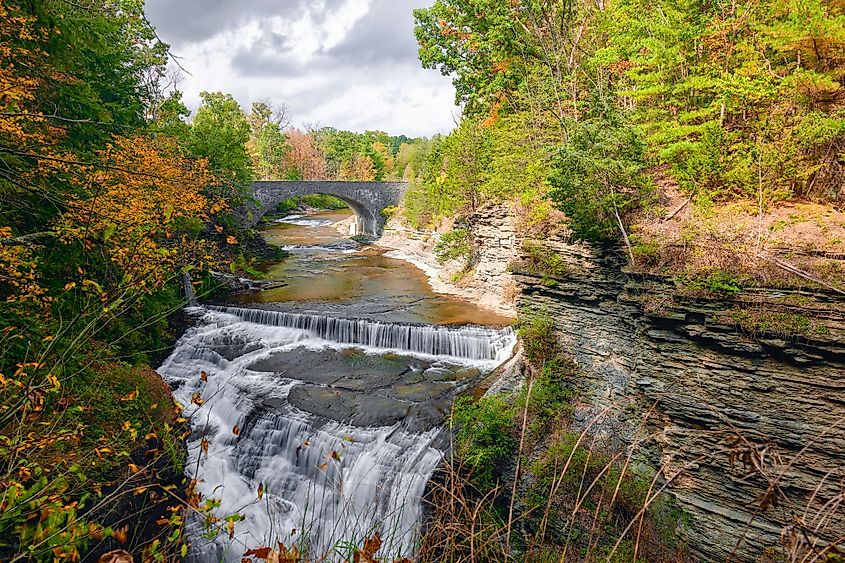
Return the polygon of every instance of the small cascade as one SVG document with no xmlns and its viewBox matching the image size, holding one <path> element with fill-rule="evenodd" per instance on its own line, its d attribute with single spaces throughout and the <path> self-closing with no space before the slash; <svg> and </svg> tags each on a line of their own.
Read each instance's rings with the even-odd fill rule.
<svg viewBox="0 0 845 563">
<path fill-rule="evenodd" d="M 473 326 L 454 328 L 441 326 L 392 323 L 361 319 L 349 319 L 320 315 L 314 315 L 246 308 L 208 306 L 211 310 L 233 315 L 246 322 L 269 326 L 281 327 L 306 331 L 313 336 L 331 342 L 364 346 L 372 349 L 402 351 L 433 356 L 444 356 L 471 360 L 504 361 L 509 356 L 515 342 L 515 336 L 511 328 L 497 330 Z"/>
<path fill-rule="evenodd" d="M 193 307 L 197 305 L 197 301 L 194 289 L 191 280 L 190 273 L 186 271 L 181 271 L 183 290 L 184 296 L 188 302 L 188 305 Z"/>
</svg>

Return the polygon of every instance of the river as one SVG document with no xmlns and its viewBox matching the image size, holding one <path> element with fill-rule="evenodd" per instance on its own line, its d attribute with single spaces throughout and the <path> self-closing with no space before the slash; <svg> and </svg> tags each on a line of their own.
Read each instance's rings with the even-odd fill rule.
<svg viewBox="0 0 845 563">
<path fill-rule="evenodd" d="M 349 548 L 378 532 L 383 540 L 379 557 L 413 556 L 422 514 L 422 495 L 448 440 L 442 426 L 456 394 L 472 389 L 510 354 L 516 340 L 507 320 L 465 301 L 433 293 L 423 272 L 403 261 L 386 256 L 383 248 L 351 242 L 334 226 L 350 212 L 336 211 L 279 217 L 261 230 L 269 242 L 283 246 L 291 256 L 265 268 L 267 277 L 285 283 L 281 287 L 232 296 L 225 302 L 188 308 L 195 320 L 160 369 L 191 422 L 186 472 L 197 481 L 197 489 L 213 506 L 218 533 L 209 533 L 201 517 L 189 517 L 187 532 L 192 544 L 189 559 L 197 561 L 240 561 L 245 550 L 262 546 L 295 545 L 311 559 L 340 561 L 352 558 Z"/>
</svg>

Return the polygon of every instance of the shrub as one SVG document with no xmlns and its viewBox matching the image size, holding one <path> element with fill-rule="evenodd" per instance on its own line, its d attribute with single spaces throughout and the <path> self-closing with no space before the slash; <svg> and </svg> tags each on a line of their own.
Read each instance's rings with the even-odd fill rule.
<svg viewBox="0 0 845 563">
<path fill-rule="evenodd" d="M 547 312 L 535 314 L 526 319 L 520 319 L 518 326 L 518 332 L 526 357 L 534 364 L 540 366 L 550 359 L 557 357 L 561 352 L 554 322 Z"/>
<path fill-rule="evenodd" d="M 440 264 L 449 261 L 463 259 L 468 265 L 471 261 L 473 253 L 472 237 L 470 231 L 464 228 L 458 228 L 442 235 L 439 241 L 436 243 L 434 251 L 437 259 Z"/>
<path fill-rule="evenodd" d="M 560 254 L 551 250 L 540 242 L 525 240 L 521 246 L 525 257 L 512 265 L 511 269 L 531 275 L 543 278 L 543 282 L 547 285 L 552 286 L 555 278 L 559 279 L 564 278 L 569 274 L 569 269 L 567 263 Z"/>
<path fill-rule="evenodd" d="M 457 427 L 457 444 L 456 453 L 463 463 L 471 472 L 473 483 L 482 491 L 490 491 L 495 485 L 498 470 L 504 461 L 512 456 L 517 446 L 515 435 L 516 431 L 513 420 L 513 407 L 499 394 L 475 401 L 469 397 L 460 398 L 455 404 L 451 418 L 452 423 Z"/>
</svg>

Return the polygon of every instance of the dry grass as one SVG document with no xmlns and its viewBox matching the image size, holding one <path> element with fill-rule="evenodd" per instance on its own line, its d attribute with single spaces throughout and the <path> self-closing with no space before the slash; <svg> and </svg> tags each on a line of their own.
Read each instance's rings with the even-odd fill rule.
<svg viewBox="0 0 845 563">
<path fill-rule="evenodd" d="M 702 203 L 681 192 L 661 169 L 652 171 L 658 190 L 657 203 L 631 218 L 635 255 L 634 270 L 649 273 L 667 274 L 723 271 L 745 280 L 750 284 L 778 287 L 806 286 L 809 282 L 764 257 L 769 256 L 785 261 L 810 275 L 845 291 L 845 214 L 833 205 L 799 201 L 785 202 L 772 205 L 761 205 L 756 201 L 745 200 L 719 203 Z"/>
</svg>

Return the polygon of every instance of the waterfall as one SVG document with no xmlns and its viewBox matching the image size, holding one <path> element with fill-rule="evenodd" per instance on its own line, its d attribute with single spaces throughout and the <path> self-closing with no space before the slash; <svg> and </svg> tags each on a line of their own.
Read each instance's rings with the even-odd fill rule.
<svg viewBox="0 0 845 563">
<path fill-rule="evenodd" d="M 303 330 L 315 337 L 335 343 L 360 345 L 371 349 L 410 352 L 433 356 L 444 356 L 463 359 L 504 361 L 509 355 L 516 340 L 513 331 L 510 327 L 500 330 L 472 326 L 456 328 L 440 326 L 393 323 L 370 320 L 337 318 L 323 315 L 314 315 L 244 308 L 209 306 L 211 310 L 233 315 L 249 323 Z"/>
<path fill-rule="evenodd" d="M 396 368 L 397 380 L 377 381 L 376 387 L 363 389 L 356 401 L 365 406 L 370 396 L 406 405 L 409 413 L 429 400 L 389 392 L 394 386 L 414 388 L 429 372 L 436 386 L 449 386 L 455 394 L 462 388 L 460 379 L 443 379 L 445 370 L 492 369 L 510 352 L 515 340 L 512 331 L 472 327 L 453 328 L 398 324 L 237 308 L 204 306 L 192 311 L 199 316 L 158 370 L 174 390 L 174 395 L 191 421 L 186 468 L 204 499 L 216 499 L 215 517 L 236 519 L 233 535 L 225 529 L 209 536 L 201 516 L 189 516 L 185 531 L 191 542 L 188 560 L 238 562 L 247 549 L 282 544 L 304 548 L 310 559 L 334 562 L 348 559 L 342 548 L 349 542 L 359 546 L 377 530 L 384 542 L 378 556 L 388 559 L 413 556 L 419 535 L 424 489 L 441 459 L 442 426 L 416 431 L 404 420 L 390 426 L 364 427 L 326 418 L 295 406 L 292 390 L 302 386 L 327 394 L 326 402 L 334 401 L 335 386 L 296 379 L 297 373 L 251 370 L 256 362 L 283 354 L 323 356 L 331 346 L 359 347 L 375 358 L 386 350 L 403 351 L 397 362 L 408 361 L 408 369 Z M 371 374 L 371 364 L 352 358 L 345 381 L 360 382 Z"/>
<path fill-rule="evenodd" d="M 189 271 L 181 271 L 182 280 L 183 292 L 189 306 L 196 306 L 197 302 L 195 292 L 192 283 Z"/>
</svg>

